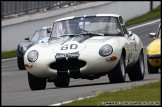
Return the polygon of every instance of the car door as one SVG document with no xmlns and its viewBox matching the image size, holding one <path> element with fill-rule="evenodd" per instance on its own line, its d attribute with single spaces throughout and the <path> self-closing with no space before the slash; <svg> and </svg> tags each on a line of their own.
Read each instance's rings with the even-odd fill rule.
<svg viewBox="0 0 162 107">
<path fill-rule="evenodd" d="M 119 20 L 122 31 L 123 34 L 126 41 L 125 46 L 124 46 L 126 50 L 126 65 L 129 64 L 131 64 L 135 59 L 135 55 L 136 47 L 137 45 L 135 41 L 135 36 L 131 33 L 133 32 L 128 32 L 127 27 L 126 29 L 125 23 L 121 16 L 119 16 Z"/>
<path fill-rule="evenodd" d="M 135 37 L 131 31 L 129 32 L 128 32 L 126 27 L 125 24 L 122 24 L 122 28 L 124 33 L 125 38 L 128 40 L 128 49 L 129 47 L 127 54 L 128 52 L 128 64 L 129 64 L 135 61 L 136 55 L 136 49 L 137 43 L 136 45 Z"/>
</svg>

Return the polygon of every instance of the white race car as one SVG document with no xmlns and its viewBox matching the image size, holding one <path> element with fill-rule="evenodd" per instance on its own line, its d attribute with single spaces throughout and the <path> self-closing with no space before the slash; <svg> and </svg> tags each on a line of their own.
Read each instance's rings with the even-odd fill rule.
<svg viewBox="0 0 162 107">
<path fill-rule="evenodd" d="M 37 44 L 28 49 L 24 57 L 24 64 L 28 72 L 28 76 L 29 84 L 31 90 L 38 90 L 45 89 L 47 82 L 54 82 L 56 87 L 65 87 L 69 86 L 70 78 L 78 79 L 76 78 L 88 79 L 92 80 L 108 74 L 109 79 L 111 83 L 118 83 L 125 82 L 127 72 L 131 81 L 142 80 L 144 79 L 145 70 L 144 65 L 143 45 L 140 38 L 137 35 L 130 31 L 128 31 L 123 20 L 121 16 L 116 14 L 97 14 L 95 15 L 87 15 L 76 17 L 68 17 L 57 20 L 54 22 L 52 32 L 50 37 L 49 42 Z"/>
</svg>

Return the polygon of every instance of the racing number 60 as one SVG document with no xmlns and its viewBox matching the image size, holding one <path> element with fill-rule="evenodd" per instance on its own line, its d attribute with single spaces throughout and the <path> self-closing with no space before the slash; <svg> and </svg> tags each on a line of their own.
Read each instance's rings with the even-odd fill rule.
<svg viewBox="0 0 162 107">
<path fill-rule="evenodd" d="M 68 44 L 63 46 L 62 45 L 61 50 L 67 50 L 68 48 L 71 49 L 77 49 L 78 45 L 74 44 L 70 44 L 70 47 Z"/>
</svg>

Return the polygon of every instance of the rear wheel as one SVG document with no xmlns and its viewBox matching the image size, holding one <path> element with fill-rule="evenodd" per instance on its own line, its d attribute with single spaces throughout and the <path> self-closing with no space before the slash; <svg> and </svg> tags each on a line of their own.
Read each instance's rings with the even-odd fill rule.
<svg viewBox="0 0 162 107">
<path fill-rule="evenodd" d="M 54 80 L 54 83 L 56 87 L 68 87 L 70 82 L 70 78 L 58 78 Z"/>
<path fill-rule="evenodd" d="M 109 76 L 110 83 L 120 83 L 125 82 L 126 75 L 125 68 L 125 64 L 123 56 L 121 54 L 121 57 L 118 63 L 114 69 L 108 73 L 108 78 Z"/>
<path fill-rule="evenodd" d="M 24 61 L 22 57 L 18 57 L 17 55 L 17 62 L 19 70 L 26 70 L 26 69 L 24 65 Z"/>
<path fill-rule="evenodd" d="M 143 80 L 144 79 L 145 71 L 144 60 L 144 56 L 142 51 L 139 56 L 139 58 L 136 64 L 134 64 L 136 65 L 132 67 L 131 70 L 128 71 L 128 75 L 130 80 L 132 81 Z"/>
<path fill-rule="evenodd" d="M 147 65 L 149 74 L 154 74 L 158 73 L 159 68 L 154 67 L 150 64 L 148 60 L 147 61 Z"/>
<path fill-rule="evenodd" d="M 46 79 L 42 78 L 39 78 L 34 76 L 28 72 L 28 79 L 29 85 L 32 91 L 33 90 L 42 90 L 46 88 Z"/>
</svg>

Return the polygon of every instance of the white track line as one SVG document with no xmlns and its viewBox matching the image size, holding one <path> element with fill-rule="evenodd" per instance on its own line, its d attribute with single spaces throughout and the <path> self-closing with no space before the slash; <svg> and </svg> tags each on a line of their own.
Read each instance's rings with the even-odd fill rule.
<svg viewBox="0 0 162 107">
<path fill-rule="evenodd" d="M 150 22 L 139 25 L 132 27 L 127 30 L 130 30 L 135 29 L 143 26 L 147 26 L 147 25 L 155 23 L 161 21 L 161 19 L 160 19 Z"/>
<path fill-rule="evenodd" d="M 82 100 L 86 98 L 89 98 L 97 96 L 95 95 L 91 95 L 93 96 L 81 97 L 77 99 L 67 101 L 60 103 L 52 104 L 48 106 L 61 106 L 63 104 L 72 103 L 70 102 Z"/>
<path fill-rule="evenodd" d="M 5 61 L 13 59 L 16 59 L 18 57 L 12 57 L 14 58 L 10 58 L 1 60 L 2 62 Z"/>
</svg>

